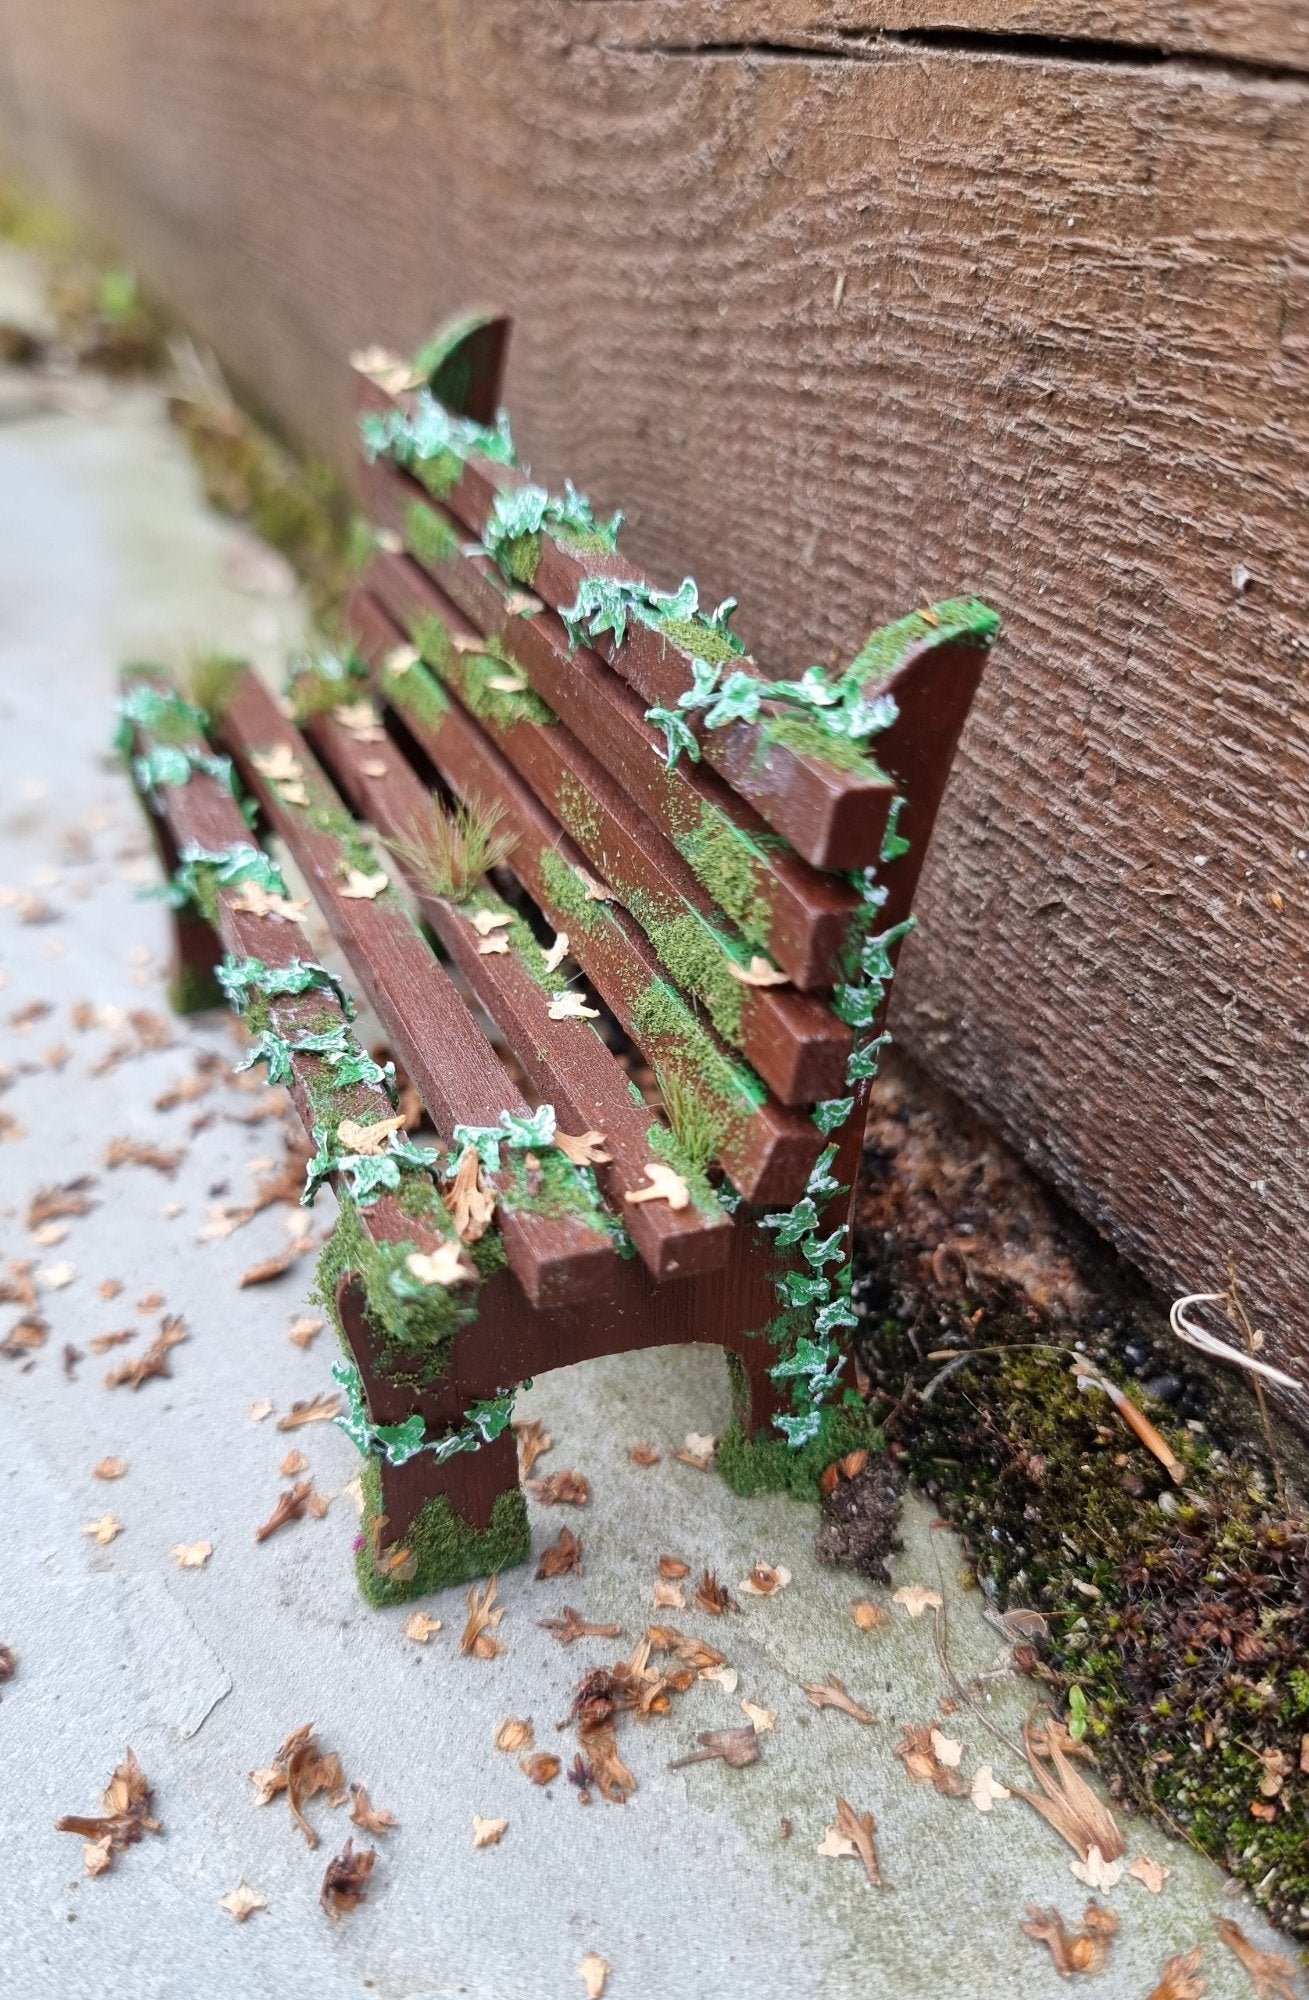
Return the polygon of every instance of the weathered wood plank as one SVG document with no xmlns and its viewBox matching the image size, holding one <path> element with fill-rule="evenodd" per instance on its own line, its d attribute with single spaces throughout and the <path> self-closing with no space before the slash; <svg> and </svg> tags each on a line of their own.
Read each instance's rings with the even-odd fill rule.
<svg viewBox="0 0 1309 2000">
<path fill-rule="evenodd" d="M 1293 728 L 1309 579 L 1301 527 L 1309 411 L 1309 252 L 1302 197 L 1309 105 L 1305 84 L 1221 66 L 890 44 L 807 55 L 638 53 L 593 46 L 638 16 L 618 0 L 542 9 L 397 0 L 361 34 L 347 1 L 234 0 L 222 9 L 64 0 L 57 37 L 37 0 L 9 0 L 0 75 L 6 141 L 100 225 L 290 429 L 350 465 L 354 448 L 343 354 L 377 339 L 405 349 L 447 311 L 494 301 L 517 315 L 507 397 L 533 473 L 630 510 L 624 546 L 657 578 L 696 572 L 707 597 L 736 591 L 770 669 L 848 659 L 869 624 L 944 591 L 972 587 L 1002 611 L 1007 636 L 970 720 L 921 891 L 897 999 L 897 1031 L 1165 1286 L 1219 1288 L 1231 1253 L 1280 1359 L 1307 1353 L 1309 1167 L 1301 1120 L 1307 1053 L 1301 982 L 1309 760 Z M 883 12 L 833 0 L 831 17 L 855 28 L 947 24 L 1048 35 L 1096 34 L 1278 65 L 1306 63 L 1304 10 L 1278 3 L 1093 0 L 1075 18 L 1052 0 Z"/>
</svg>

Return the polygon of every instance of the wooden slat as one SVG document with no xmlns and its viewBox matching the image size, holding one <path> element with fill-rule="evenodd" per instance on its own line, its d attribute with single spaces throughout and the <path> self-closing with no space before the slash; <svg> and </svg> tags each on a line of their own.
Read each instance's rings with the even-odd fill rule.
<svg viewBox="0 0 1309 2000">
<path fill-rule="evenodd" d="M 717 941 L 729 932 L 686 864 L 610 775 L 560 722 L 545 725 L 528 718 L 503 722 L 489 713 L 478 716 L 484 730 L 636 917 L 668 967 L 669 977 L 714 1011 L 715 986 L 729 980 L 727 951 Z M 715 1019 L 720 1033 L 739 1048 L 784 1104 L 798 1106 L 842 1093 L 853 1037 L 821 1000 L 787 988 L 753 987 L 732 981 L 728 996 L 738 1011 L 734 1020 Z M 479 703 L 469 696 L 469 658 L 458 647 L 484 638 L 435 583 L 406 556 L 382 554 L 375 560 L 369 583 L 386 610 L 417 644 L 425 624 L 435 619 L 454 642 L 449 658 L 429 663 L 476 714 Z M 679 972 L 660 951 L 659 930 L 690 917 L 696 946 L 708 946 L 707 959 Z"/>
<path fill-rule="evenodd" d="M 223 712 L 222 739 L 267 818 L 287 844 L 354 972 L 439 1129 L 448 1136 L 456 1124 L 495 1125 L 505 1111 L 521 1115 L 529 1109 L 406 911 L 389 890 L 374 900 L 343 897 L 340 839 L 314 825 L 322 807 L 341 813 L 341 802 L 303 740 L 259 681 L 247 674 Z M 613 1276 L 614 1254 L 609 1238 L 577 1215 L 540 1215 L 508 1206 L 501 1187 L 501 1228 L 511 1267 L 534 1305 L 605 1291 Z M 281 746 L 293 753 L 302 768 L 309 807 L 285 803 L 277 786 L 257 770 L 253 754 Z"/>
<path fill-rule="evenodd" d="M 895 789 L 870 763 L 866 770 L 847 770 L 767 739 L 764 726 L 740 723 L 701 733 L 702 755 L 771 827 L 817 868 L 852 870 L 876 863 Z M 692 682 L 692 655 L 634 619 L 620 647 L 608 635 L 594 642 L 594 650 L 630 683 L 646 706 L 673 707 Z M 586 578 L 609 576 L 642 581 L 640 570 L 617 555 L 575 552 L 543 532 L 533 590 L 557 611 L 572 603 Z M 473 536 L 482 536 L 498 495 L 528 483 L 520 472 L 473 454 L 464 461 L 460 477 L 443 499 Z M 361 375 L 358 393 L 361 410 L 384 411 L 406 406 L 406 397 L 394 398 Z M 758 663 L 747 655 L 733 661 L 734 668 L 758 675 Z"/>
<path fill-rule="evenodd" d="M 501 1031 L 543 1101 L 553 1102 L 563 1131 L 602 1131 L 612 1164 L 596 1167 L 599 1181 L 616 1212 L 624 1218 L 638 1252 L 656 1280 L 704 1274 L 721 1267 L 726 1260 L 731 1224 L 722 1210 L 703 1214 L 693 1206 L 675 1212 L 663 1202 L 628 1204 L 624 1196 L 644 1184 L 652 1152 L 647 1134 L 654 1117 L 633 1105 L 627 1075 L 589 1022 L 550 1020 L 547 995 L 515 951 L 483 953 L 468 914 L 480 901 L 475 894 L 460 908 L 432 891 L 404 856 L 403 843 L 414 827 L 431 822 L 431 794 L 393 746 L 381 757 L 328 714 L 308 721 L 305 732 L 357 813 L 377 829 L 409 883 L 422 912 L 479 1001 Z M 499 902 L 489 884 L 481 901 Z"/>
<path fill-rule="evenodd" d="M 408 474 L 380 460 L 363 471 L 362 486 L 372 520 L 404 538 L 411 556 L 476 627 L 496 636 L 538 694 L 678 847 L 710 894 L 737 918 L 751 941 L 766 949 L 803 992 L 832 985 L 858 899 L 841 878 L 814 870 L 778 839 L 745 800 L 734 794 L 709 766 L 683 757 L 670 772 L 666 767 L 662 735 L 644 720 L 644 702 L 584 644 L 572 649 L 560 618 L 548 605 L 530 618 L 509 613 L 505 601 L 512 590 L 488 558 L 456 551 L 443 559 L 437 551 L 441 528 L 460 538 L 454 519 Z M 721 882 L 727 867 L 745 879 L 729 893 Z M 697 866 L 694 838 L 703 840 L 704 865 Z M 430 527 L 426 539 L 414 533 L 416 523 Z"/>
<path fill-rule="evenodd" d="M 741 1073 L 665 981 L 657 958 L 637 925 L 612 903 L 597 903 L 591 927 L 582 930 L 548 884 L 541 857 L 552 853 L 570 869 L 582 866 L 580 853 L 497 751 L 454 702 L 441 696 L 447 712 L 434 718 L 403 676 L 386 681 L 398 713 L 450 788 L 460 797 L 501 802 L 518 844 L 512 858 L 512 871 L 558 929 L 569 931 L 573 954 L 618 1020 L 661 1073 L 678 1077 L 690 1091 L 705 1089 L 702 1052 L 711 1051 L 721 1075 Z M 791 1202 L 801 1194 L 822 1142 L 811 1120 L 740 1084 L 730 1086 L 731 1131 L 720 1153 L 721 1162 L 746 1197 L 757 1202 Z M 382 683 L 386 656 L 402 643 L 403 634 L 365 591 L 357 591 L 347 617 L 362 655 Z M 672 1026 L 652 1029 L 648 1003 L 655 995 Z M 693 1034 L 700 1053 L 688 1053 L 687 1033 Z"/>
<path fill-rule="evenodd" d="M 175 852 L 193 844 L 214 853 L 251 840 L 250 830 L 232 794 L 213 777 L 197 771 L 186 785 L 164 787 L 160 796 L 165 845 Z M 239 887 L 218 891 L 215 928 L 225 949 L 237 958 L 255 958 L 277 968 L 305 955 L 303 933 L 297 925 L 232 907 L 242 893 Z M 376 1242 L 408 1242 L 421 1252 L 431 1253 L 445 1240 L 424 1218 L 407 1215 L 394 1196 L 384 1193 L 359 1212 L 365 1229 Z M 316 988 L 306 994 L 270 996 L 269 1013 L 274 1030 L 293 1043 L 312 1023 L 320 1029 L 324 1015 L 339 1015 L 342 1026 L 347 1024 L 346 1013 L 330 989 Z M 315 1120 L 314 1097 L 316 1089 L 333 1081 L 333 1070 L 322 1057 L 293 1049 L 291 1095 L 306 1133 L 312 1135 Z M 378 1085 L 362 1083 L 350 1088 L 351 1114 L 363 1125 L 394 1114 L 389 1098 Z M 172 690 L 152 676 L 134 673 L 124 679 L 125 687 L 147 681 L 164 693 Z M 138 731 L 138 748 L 149 747 L 150 738 Z M 204 747 L 196 736 L 189 747 Z"/>
</svg>

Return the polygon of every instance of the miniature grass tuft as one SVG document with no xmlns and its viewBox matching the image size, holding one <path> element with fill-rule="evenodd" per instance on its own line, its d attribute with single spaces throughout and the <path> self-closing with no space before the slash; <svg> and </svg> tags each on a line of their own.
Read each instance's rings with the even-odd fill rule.
<svg viewBox="0 0 1309 2000">
<path fill-rule="evenodd" d="M 220 653 L 206 653 L 194 657 L 185 675 L 186 690 L 192 702 L 203 711 L 212 726 L 220 721 L 242 675 L 246 670 L 246 662 Z"/>
<path fill-rule="evenodd" d="M 410 867 L 426 889 L 456 904 L 465 901 L 483 876 L 506 861 L 513 850 L 516 837 L 501 825 L 506 811 L 497 801 L 486 805 L 473 796 L 450 812 L 435 797 L 430 821 L 412 823 L 407 835 L 394 841 L 395 852 Z"/>
</svg>

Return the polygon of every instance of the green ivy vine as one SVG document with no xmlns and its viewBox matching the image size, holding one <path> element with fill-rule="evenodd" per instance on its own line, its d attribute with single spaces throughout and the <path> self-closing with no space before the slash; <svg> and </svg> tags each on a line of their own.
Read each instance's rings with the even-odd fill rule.
<svg viewBox="0 0 1309 2000">
<path fill-rule="evenodd" d="M 398 1425 L 375 1425 L 368 1414 L 359 1370 L 352 1363 L 335 1363 L 330 1373 L 345 1395 L 346 1409 L 333 1419 L 364 1457 L 379 1452 L 392 1466 L 401 1466 L 423 1452 L 431 1452 L 440 1464 L 461 1453 L 478 1450 L 501 1435 L 510 1424 L 518 1390 L 532 1385 L 530 1379 L 489 1399 L 474 1401 L 464 1413 L 463 1422 L 437 1437 L 428 1436 L 424 1418 L 417 1411 Z"/>
</svg>

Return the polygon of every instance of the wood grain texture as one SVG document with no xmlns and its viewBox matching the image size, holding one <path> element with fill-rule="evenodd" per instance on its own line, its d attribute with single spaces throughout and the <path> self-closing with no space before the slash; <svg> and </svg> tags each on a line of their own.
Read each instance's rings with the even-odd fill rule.
<svg viewBox="0 0 1309 2000">
<path fill-rule="evenodd" d="M 346 352 L 375 338 L 406 347 L 452 309 L 495 302 L 517 315 L 508 386 L 518 437 L 537 474 L 628 508 L 631 553 L 665 583 L 694 568 L 706 593 L 742 596 L 741 630 L 771 669 L 848 657 L 869 625 L 928 597 L 973 588 L 1001 610 L 1007 631 L 967 730 L 918 902 L 922 929 L 905 954 L 897 1030 L 1165 1287 L 1216 1288 L 1232 1253 L 1280 1358 L 1307 1355 L 1309 1153 L 1303 1133 L 1309 754 L 1304 735 L 1309 234 L 1304 221 L 1309 89 L 1256 69 L 1305 63 L 1300 10 L 1274 4 L 1142 8 L 1175 60 L 895 42 L 821 52 L 675 53 L 598 46 L 607 39 L 694 46 L 695 10 L 600 0 L 526 10 L 503 1 L 238 0 L 218 11 L 167 0 L 1 0 L 0 106 L 11 145 L 102 227 L 294 432 L 350 462 Z M 1054 0 L 1014 11 L 976 3 L 958 11 L 993 34 L 1065 34 Z M 1079 34 L 1128 35 L 1132 9 L 1110 3 L 1078 13 Z M 941 14 L 859 10 L 857 25 L 931 26 Z"/>
</svg>

